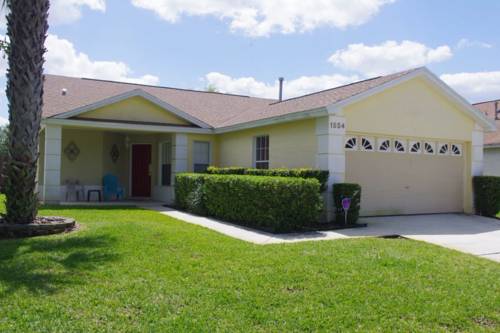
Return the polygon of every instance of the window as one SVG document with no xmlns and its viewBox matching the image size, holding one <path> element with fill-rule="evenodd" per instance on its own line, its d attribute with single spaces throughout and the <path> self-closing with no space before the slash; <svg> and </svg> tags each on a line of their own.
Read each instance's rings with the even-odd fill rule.
<svg viewBox="0 0 500 333">
<path fill-rule="evenodd" d="M 404 153 L 406 151 L 406 147 L 404 142 L 400 140 L 395 140 L 394 143 L 394 151 L 398 153 Z"/>
<path fill-rule="evenodd" d="M 391 143 L 389 139 L 379 139 L 379 145 L 378 150 L 381 152 L 389 152 L 391 148 Z"/>
<path fill-rule="evenodd" d="M 268 169 L 269 167 L 269 137 L 270 136 L 267 135 L 263 136 L 259 136 L 255 138 L 255 167 L 258 169 Z"/>
<path fill-rule="evenodd" d="M 446 143 L 440 143 L 439 145 L 438 154 L 441 155 L 447 155 L 449 152 L 449 145 Z"/>
<path fill-rule="evenodd" d="M 424 144 L 424 152 L 425 154 L 429 154 L 433 155 L 435 152 L 435 145 L 434 143 L 426 142 Z"/>
<path fill-rule="evenodd" d="M 417 141 L 418 142 L 413 141 L 411 142 L 410 143 L 410 153 L 415 154 L 420 154 L 422 151 L 421 147 L 421 143 Z"/>
<path fill-rule="evenodd" d="M 160 177 L 162 186 L 171 186 L 171 176 L 172 154 L 172 147 L 170 142 L 164 142 L 160 144 L 160 153 L 161 169 L 160 167 L 161 175 Z"/>
<path fill-rule="evenodd" d="M 462 154 L 462 146 L 459 144 L 452 144 L 451 147 L 451 154 L 455 156 L 461 156 Z"/>
<path fill-rule="evenodd" d="M 373 151 L 374 149 L 373 140 L 369 138 L 363 137 L 361 140 L 361 146 L 362 150 L 367 151 Z"/>
<path fill-rule="evenodd" d="M 195 141 L 193 145 L 193 171 L 196 172 L 201 173 L 206 171 L 209 165 L 210 161 L 210 143 L 201 141 Z"/>
<path fill-rule="evenodd" d="M 355 137 L 351 137 L 347 139 L 345 143 L 345 149 L 348 150 L 356 150 L 357 148 L 357 138 Z"/>
</svg>

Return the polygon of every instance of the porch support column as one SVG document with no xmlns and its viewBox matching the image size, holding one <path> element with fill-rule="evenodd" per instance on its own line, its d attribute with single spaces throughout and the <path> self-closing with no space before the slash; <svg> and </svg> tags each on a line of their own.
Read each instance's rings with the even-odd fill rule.
<svg viewBox="0 0 500 333">
<path fill-rule="evenodd" d="M 62 130 L 61 126 L 46 125 L 45 130 L 45 144 L 44 169 L 43 200 L 46 203 L 58 203 L 61 199 L 61 189 L 60 185 L 61 173 L 61 162 L 62 140 Z"/>
<path fill-rule="evenodd" d="M 483 159 L 484 157 L 483 145 L 484 143 L 484 130 L 480 125 L 476 124 L 474 130 L 472 131 L 470 159 L 471 163 L 471 177 L 483 175 L 484 165 Z M 466 213 L 474 213 L 474 197 L 472 183 L 472 179 L 468 179 L 466 183 L 466 188 L 470 195 L 466 195 L 465 201 L 465 205 L 464 209 Z"/>
<path fill-rule="evenodd" d="M 172 180 L 171 184 L 175 184 L 175 176 L 177 173 L 186 172 L 188 171 L 188 165 L 187 158 L 188 152 L 187 141 L 187 134 L 177 133 L 173 135 L 173 143 L 172 148 L 173 152 L 172 157 L 173 155 L 172 163 L 173 165 Z"/>
<path fill-rule="evenodd" d="M 346 163 L 344 145 L 345 139 L 345 119 L 340 111 L 328 116 L 316 119 L 316 131 L 318 148 L 317 151 L 317 169 L 328 170 L 330 174 L 328 182 L 328 187 L 326 191 L 323 195 L 325 200 L 326 210 L 326 217 L 328 221 L 333 220 L 335 215 L 332 190 L 333 190 L 333 183 L 345 182 L 345 165 Z"/>
</svg>

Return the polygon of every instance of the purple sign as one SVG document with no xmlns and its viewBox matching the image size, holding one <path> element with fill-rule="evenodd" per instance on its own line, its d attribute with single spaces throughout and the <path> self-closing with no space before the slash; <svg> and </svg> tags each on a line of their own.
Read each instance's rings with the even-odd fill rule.
<svg viewBox="0 0 500 333">
<path fill-rule="evenodd" d="M 342 202 L 342 207 L 344 211 L 348 211 L 350 207 L 351 203 L 351 198 L 344 198 L 343 200 L 342 198 L 341 204 Z"/>
</svg>

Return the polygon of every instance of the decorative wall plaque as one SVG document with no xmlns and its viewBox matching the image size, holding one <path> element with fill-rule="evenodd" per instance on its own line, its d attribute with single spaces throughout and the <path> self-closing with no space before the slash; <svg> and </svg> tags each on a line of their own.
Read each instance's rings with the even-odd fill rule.
<svg viewBox="0 0 500 333">
<path fill-rule="evenodd" d="M 64 150 L 64 153 L 69 160 L 71 161 L 75 161 L 80 153 L 80 149 L 78 147 L 72 140 L 66 147 Z"/>
<path fill-rule="evenodd" d="M 110 152 L 110 156 L 114 164 L 115 163 L 116 163 L 120 155 L 118 146 L 115 144 L 113 144 L 113 145 Z"/>
</svg>

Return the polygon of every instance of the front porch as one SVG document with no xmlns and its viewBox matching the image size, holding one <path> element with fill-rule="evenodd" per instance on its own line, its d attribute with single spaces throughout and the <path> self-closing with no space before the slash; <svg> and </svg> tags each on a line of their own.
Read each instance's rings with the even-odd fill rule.
<svg viewBox="0 0 500 333">
<path fill-rule="evenodd" d="M 40 136 L 40 157 L 38 175 L 38 191 L 41 201 L 48 203 L 78 204 L 90 203 L 129 205 L 133 203 L 148 201 L 167 203 L 173 203 L 173 181 L 176 173 L 188 171 L 188 137 L 186 133 L 170 132 L 166 129 L 149 128 L 145 126 L 129 129 L 130 126 L 102 128 L 97 128 L 83 125 L 77 126 L 46 125 Z M 104 191 L 103 177 L 111 174 L 123 191 L 120 197 Z"/>
</svg>

